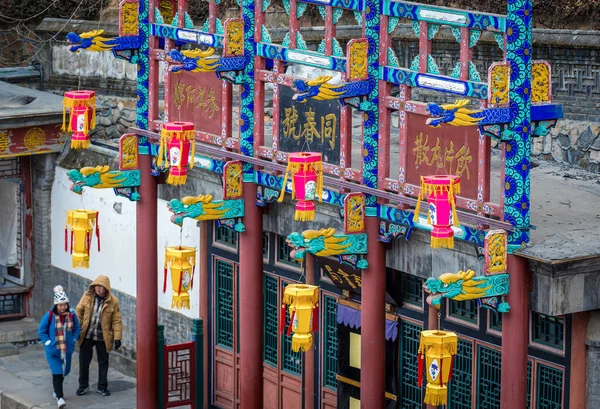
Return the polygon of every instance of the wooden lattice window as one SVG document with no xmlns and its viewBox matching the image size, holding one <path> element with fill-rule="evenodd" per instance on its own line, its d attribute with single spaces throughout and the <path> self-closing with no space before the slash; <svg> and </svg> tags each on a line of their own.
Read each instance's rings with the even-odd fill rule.
<svg viewBox="0 0 600 409">
<path fill-rule="evenodd" d="M 537 394 L 536 409 L 562 409 L 564 373 L 563 370 L 538 363 L 537 368 L 537 379 L 536 388 Z"/>
<path fill-rule="evenodd" d="M 471 300 L 461 301 L 449 300 L 449 306 L 448 313 L 449 317 L 457 319 L 463 321 L 476 324 L 478 321 L 478 309 L 477 300 Z"/>
<path fill-rule="evenodd" d="M 478 345 L 477 379 L 476 398 L 477 409 L 491 409 L 500 408 L 501 367 L 501 352 L 482 345 Z"/>
<path fill-rule="evenodd" d="M 237 247 L 237 237 L 236 232 L 222 225 L 215 227 L 215 241 L 219 243 L 223 244 L 229 247 Z"/>
<path fill-rule="evenodd" d="M 452 375 L 452 380 L 449 385 L 449 395 L 453 398 L 448 400 L 448 409 L 471 409 L 472 405 L 472 387 L 473 375 L 472 371 L 473 353 L 473 343 L 459 338 L 458 351 L 454 358 L 454 365 Z"/>
<path fill-rule="evenodd" d="M 280 305 L 280 301 L 278 295 L 278 278 L 268 275 L 264 275 L 264 343 L 263 358 L 266 363 L 276 368 L 278 363 L 278 313 Z"/>
<path fill-rule="evenodd" d="M 293 249 L 286 243 L 286 237 L 278 235 L 277 238 L 277 261 L 283 263 L 291 265 L 298 267 L 301 263 L 289 255 Z"/>
<path fill-rule="evenodd" d="M 325 296 L 323 305 L 324 339 L 324 348 L 323 359 L 324 363 L 323 378 L 324 387 L 325 386 L 337 391 L 337 376 L 338 361 L 337 357 L 338 351 L 337 311 L 337 302 L 335 298 L 330 296 Z"/>
<path fill-rule="evenodd" d="M 540 313 L 532 312 L 532 342 L 553 348 L 563 350 L 564 346 L 564 322 L 563 318 L 548 316 Z"/>
<path fill-rule="evenodd" d="M 400 273 L 401 280 L 402 302 L 421 307 L 423 300 L 423 290 L 422 288 L 424 280 L 421 278 L 410 274 L 404 273 Z"/>
<path fill-rule="evenodd" d="M 421 388 L 417 387 L 418 373 L 418 352 L 420 336 L 423 326 L 405 321 L 401 321 L 400 324 L 400 388 L 400 408 L 405 409 L 421 408 L 423 398 Z"/>
<path fill-rule="evenodd" d="M 216 297 L 216 344 L 229 349 L 233 349 L 233 275 L 234 267 L 232 263 L 217 259 L 215 263 Z"/>
</svg>

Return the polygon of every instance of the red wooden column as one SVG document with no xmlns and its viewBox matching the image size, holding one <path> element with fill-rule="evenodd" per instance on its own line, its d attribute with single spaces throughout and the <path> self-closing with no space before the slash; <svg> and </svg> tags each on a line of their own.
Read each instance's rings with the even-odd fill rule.
<svg viewBox="0 0 600 409">
<path fill-rule="evenodd" d="M 366 231 L 368 235 L 368 252 L 367 256 L 368 268 L 362 272 L 361 309 L 361 379 L 360 400 L 362 409 L 383 409 L 385 401 L 385 319 L 386 315 L 385 306 L 385 285 L 386 281 L 385 250 L 383 243 L 379 242 L 378 237 L 379 227 L 377 217 L 366 217 Z"/>
<path fill-rule="evenodd" d="M 315 355 L 314 353 L 316 344 L 319 342 L 319 338 L 317 334 L 313 334 L 313 347 L 304 353 L 304 363 L 303 367 L 304 375 L 304 409 L 314 409 L 315 397 Z M 314 260 L 313 256 L 309 254 L 305 259 L 306 266 L 305 268 L 306 284 L 314 285 Z"/>
<path fill-rule="evenodd" d="M 240 262 L 239 279 L 239 292 L 240 362 L 240 373 L 241 409 L 257 409 L 263 407 L 263 279 L 262 238 L 262 213 L 260 208 L 256 206 L 256 184 L 244 182 L 243 191 L 243 197 L 245 201 L 244 232 L 240 234 L 239 258 Z"/>
<path fill-rule="evenodd" d="M 136 343 L 137 365 L 137 407 L 147 409 L 157 409 L 157 398 L 158 382 L 157 371 L 158 347 L 157 340 L 158 314 L 157 225 L 157 181 L 150 173 L 152 156 L 148 155 L 139 155 L 139 163 L 141 174 L 141 180 L 139 191 L 141 198 L 136 207 L 136 302 Z"/>
<path fill-rule="evenodd" d="M 526 259 L 509 254 L 508 259 L 508 271 L 510 275 L 510 290 L 507 300 L 510 305 L 510 312 L 503 316 L 502 335 L 501 380 L 501 408 L 520 409 L 526 409 L 527 375 L 527 363 L 529 332 L 529 291 L 531 275 Z"/>
<path fill-rule="evenodd" d="M 209 230 L 207 221 L 199 221 L 200 238 L 199 236 L 199 272 L 200 292 L 199 317 L 203 320 L 204 328 L 204 349 L 203 353 L 204 357 L 204 396 L 204 407 L 208 408 L 210 395 L 208 387 L 209 383 L 208 362 L 208 347 L 209 343 L 207 329 L 209 325 L 208 300 L 209 296 L 208 286 L 209 266 L 210 261 L 208 252 Z"/>
<path fill-rule="evenodd" d="M 571 343 L 570 384 L 570 409 L 586 409 L 587 373 L 587 347 L 585 342 L 587 327 L 589 316 L 589 312 L 581 312 L 572 315 Z"/>
</svg>

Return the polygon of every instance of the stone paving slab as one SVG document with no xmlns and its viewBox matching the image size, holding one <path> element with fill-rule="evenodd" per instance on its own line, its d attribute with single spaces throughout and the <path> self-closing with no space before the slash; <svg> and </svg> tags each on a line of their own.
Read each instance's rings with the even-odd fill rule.
<svg viewBox="0 0 600 409">
<path fill-rule="evenodd" d="M 38 344 L 21 349 L 18 355 L 0 358 L 0 409 L 42 409 L 56 408 L 56 404 L 52 395 L 53 391 L 51 374 L 44 353 L 44 347 Z M 98 375 L 98 368 L 95 355 L 90 368 L 90 374 L 91 390 L 85 395 L 80 397 L 75 394 L 78 384 L 78 350 L 73 354 L 72 371 L 65 379 L 64 386 L 65 398 L 68 409 L 136 409 L 136 380 L 110 368 L 108 378 L 111 396 L 105 397 L 96 393 L 96 383 Z"/>
</svg>

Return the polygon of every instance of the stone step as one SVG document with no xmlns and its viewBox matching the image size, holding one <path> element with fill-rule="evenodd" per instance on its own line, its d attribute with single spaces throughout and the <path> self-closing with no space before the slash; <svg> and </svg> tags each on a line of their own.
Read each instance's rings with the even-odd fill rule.
<svg viewBox="0 0 600 409">
<path fill-rule="evenodd" d="M 26 344 L 34 342 L 38 340 L 38 323 L 32 318 L 23 318 L 23 319 L 12 321 L 4 321 L 0 322 L 0 345 L 5 344 Z"/>
</svg>

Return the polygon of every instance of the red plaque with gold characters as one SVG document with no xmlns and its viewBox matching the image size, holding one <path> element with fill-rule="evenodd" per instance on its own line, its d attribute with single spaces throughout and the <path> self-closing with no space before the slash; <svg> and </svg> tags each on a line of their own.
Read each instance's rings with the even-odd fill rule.
<svg viewBox="0 0 600 409">
<path fill-rule="evenodd" d="M 223 102 L 222 95 L 222 81 L 217 78 L 215 73 L 191 73 L 183 70 L 177 73 L 168 72 L 170 92 L 168 110 L 168 121 L 185 122 L 194 122 L 195 130 L 213 135 L 221 135 Z"/>
<path fill-rule="evenodd" d="M 405 180 L 409 184 L 419 186 L 421 182 L 420 177 L 426 175 L 435 175 L 452 174 L 460 177 L 461 183 L 461 196 L 472 199 L 477 199 L 478 187 L 479 133 L 477 126 L 463 127 L 454 127 L 444 124 L 438 128 L 434 128 L 427 125 L 421 116 L 408 113 L 408 119 L 407 158 Z M 489 160 L 489 150 L 487 154 Z"/>
</svg>

